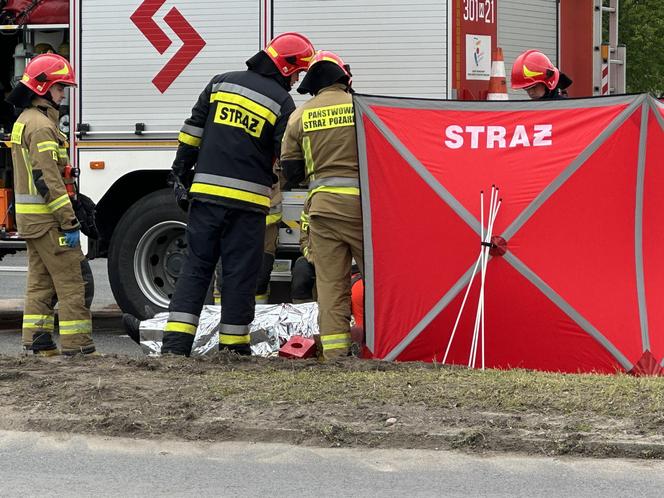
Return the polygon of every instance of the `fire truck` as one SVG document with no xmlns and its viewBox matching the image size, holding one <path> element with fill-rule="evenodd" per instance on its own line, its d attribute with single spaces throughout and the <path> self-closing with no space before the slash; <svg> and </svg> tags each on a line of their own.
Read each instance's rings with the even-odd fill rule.
<svg viewBox="0 0 664 498">
<path fill-rule="evenodd" d="M 245 68 L 245 61 L 276 34 L 294 30 L 306 34 L 318 48 L 336 51 L 351 65 L 355 90 L 361 93 L 444 99 L 485 99 L 495 47 L 502 47 L 509 77 L 510 63 L 520 52 L 532 48 L 541 50 L 576 81 L 569 94 L 581 96 L 620 92 L 624 87 L 624 50 L 617 41 L 617 0 L 392 0 L 2 0 L 5 10 L 0 27 L 0 56 L 3 67 L 11 69 L 0 81 L 7 91 L 18 82 L 26 63 L 38 52 L 51 49 L 68 57 L 76 71 L 77 84 L 62 107 L 61 128 L 70 135 L 70 156 L 79 173 L 79 189 L 97 203 L 97 221 L 101 238 L 82 242 L 89 258 L 107 258 L 111 289 L 122 310 L 144 317 L 146 304 L 157 310 L 166 309 L 186 253 L 185 214 L 178 209 L 166 181 L 177 145 L 176 135 L 203 87 L 214 74 Z M 25 249 L 12 221 L 12 183 L 9 129 L 5 129 L 0 156 L 0 256 Z M 279 236 L 279 254 L 273 277 L 288 280 L 289 262 L 298 254 L 298 215 L 306 192 L 285 193 L 284 216 Z M 610 45 L 602 49 L 602 25 L 609 21 Z M 39 13 L 50 5 L 53 11 Z"/>
</svg>

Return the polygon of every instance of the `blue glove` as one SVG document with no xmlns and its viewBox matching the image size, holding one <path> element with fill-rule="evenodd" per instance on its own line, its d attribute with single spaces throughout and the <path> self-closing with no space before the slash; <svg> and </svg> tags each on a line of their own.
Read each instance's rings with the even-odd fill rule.
<svg viewBox="0 0 664 498">
<path fill-rule="evenodd" d="M 66 245 L 71 248 L 76 247 L 80 244 L 80 230 L 72 230 L 74 231 L 65 232 L 64 236 Z"/>
</svg>

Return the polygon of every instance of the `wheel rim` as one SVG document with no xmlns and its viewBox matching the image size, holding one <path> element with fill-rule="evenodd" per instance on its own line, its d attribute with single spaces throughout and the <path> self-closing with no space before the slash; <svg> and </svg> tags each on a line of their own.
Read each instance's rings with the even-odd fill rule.
<svg viewBox="0 0 664 498">
<path fill-rule="evenodd" d="M 186 255 L 185 223 L 171 220 L 159 223 L 150 228 L 141 238 L 137 245 L 134 257 L 134 272 L 137 283 L 141 291 L 150 302 L 162 308 L 167 308 L 174 290 L 176 282 Z"/>
</svg>

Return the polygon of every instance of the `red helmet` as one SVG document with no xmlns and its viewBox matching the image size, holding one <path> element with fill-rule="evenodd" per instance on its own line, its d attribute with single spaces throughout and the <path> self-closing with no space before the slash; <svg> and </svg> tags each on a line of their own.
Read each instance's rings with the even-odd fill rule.
<svg viewBox="0 0 664 498">
<path fill-rule="evenodd" d="M 279 35 L 270 41 L 268 45 L 264 50 L 273 62 L 283 76 L 289 76 L 294 73 L 301 71 L 306 71 L 309 64 L 315 52 L 313 45 L 305 36 L 294 32 L 288 32 Z"/>
<path fill-rule="evenodd" d="M 341 68 L 346 76 L 351 77 L 349 70 L 349 66 L 345 64 L 341 57 L 333 52 L 320 50 L 316 52 L 311 61 L 309 65 L 308 69 L 310 69 L 317 63 L 325 61 L 334 63 Z"/>
<path fill-rule="evenodd" d="M 72 66 L 65 58 L 57 54 L 51 53 L 46 53 L 34 57 L 27 65 L 21 80 L 22 83 L 33 91 L 38 95 L 42 96 L 46 94 L 53 84 L 58 83 L 65 85 L 75 86 L 75 78 Z"/>
<path fill-rule="evenodd" d="M 558 83 L 560 76 L 559 70 L 553 65 L 548 57 L 540 51 L 534 50 L 528 50 L 517 57 L 512 67 L 511 80 L 511 85 L 513 89 L 522 89 L 530 87 L 538 83 L 542 83 L 546 85 L 549 90 L 553 90 Z"/>
</svg>

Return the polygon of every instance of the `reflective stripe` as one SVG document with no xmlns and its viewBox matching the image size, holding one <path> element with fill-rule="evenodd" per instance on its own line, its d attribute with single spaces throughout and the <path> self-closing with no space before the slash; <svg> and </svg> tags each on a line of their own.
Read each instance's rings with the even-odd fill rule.
<svg viewBox="0 0 664 498">
<path fill-rule="evenodd" d="M 37 142 L 37 146 L 38 152 L 53 151 L 57 153 L 59 148 L 59 144 L 57 142 L 53 141 L 46 141 L 38 143 Z"/>
<path fill-rule="evenodd" d="M 270 214 L 266 216 L 266 226 L 269 225 L 279 222 L 282 218 L 282 214 L 280 213 L 276 213 L 274 214 Z"/>
<path fill-rule="evenodd" d="M 246 87 L 231 83 L 225 82 L 220 82 L 213 85 L 212 92 L 228 92 L 246 97 L 270 110 L 277 118 L 281 115 L 281 105 L 269 97 Z"/>
<path fill-rule="evenodd" d="M 24 315 L 23 317 L 22 328 L 27 329 L 40 329 L 50 331 L 54 329 L 54 315 Z"/>
<path fill-rule="evenodd" d="M 35 187 L 33 176 L 32 168 L 32 164 L 29 157 L 27 149 L 25 147 L 21 147 L 21 150 L 25 166 L 27 171 L 28 181 L 28 190 L 30 194 L 37 194 L 36 185 Z"/>
<path fill-rule="evenodd" d="M 10 141 L 16 144 L 21 145 L 22 141 L 22 137 L 25 125 L 26 124 L 16 121 L 13 126 L 12 129 Z"/>
<path fill-rule="evenodd" d="M 247 192 L 226 187 L 222 187 L 198 183 L 194 183 L 190 189 L 190 193 L 196 193 L 205 194 L 213 196 L 234 199 L 262 206 L 268 208 L 270 203 L 269 197 L 252 194 Z"/>
<path fill-rule="evenodd" d="M 308 195 L 309 199 L 314 193 L 321 191 L 332 193 L 347 195 L 360 195 L 359 182 L 358 178 L 340 177 L 329 177 L 327 178 L 321 178 L 314 180 L 310 183 L 310 189 Z"/>
<path fill-rule="evenodd" d="M 309 214 L 304 211 L 302 211 L 300 218 L 300 225 L 301 223 L 300 229 L 305 231 L 308 230 L 309 224 Z"/>
<path fill-rule="evenodd" d="M 326 178 L 320 178 L 310 182 L 309 186 L 310 190 L 316 189 L 316 188 L 321 186 L 336 187 L 355 187 L 359 188 L 359 181 L 357 178 L 343 177 L 330 177 Z"/>
<path fill-rule="evenodd" d="M 237 189 L 252 193 L 270 197 L 272 194 L 272 188 L 261 184 L 234 178 L 204 173 L 196 173 L 192 182 L 197 183 L 201 183 Z"/>
<path fill-rule="evenodd" d="M 214 299 L 214 305 L 220 305 L 222 301 L 220 296 L 215 296 Z"/>
<path fill-rule="evenodd" d="M 36 323 L 29 323 L 23 322 L 22 327 L 22 329 L 32 329 L 49 331 L 53 331 L 54 329 L 54 323 L 50 322 Z"/>
<path fill-rule="evenodd" d="M 195 336 L 197 327 L 194 325 L 184 323 L 176 322 L 172 322 L 168 321 L 164 329 L 165 332 L 175 332 L 184 333 Z"/>
<path fill-rule="evenodd" d="M 250 335 L 235 335 L 219 334 L 219 343 L 226 345 L 247 344 L 251 343 L 250 342 Z"/>
<path fill-rule="evenodd" d="M 324 344 L 323 346 L 323 350 L 332 350 L 336 349 L 349 348 L 351 344 L 350 345 L 350 341 L 348 341 L 344 343 L 334 344 Z"/>
<path fill-rule="evenodd" d="M 192 125 L 186 124 L 184 124 L 181 129 L 180 131 L 194 137 L 198 138 L 202 138 L 204 130 L 204 128 L 198 127 Z"/>
<path fill-rule="evenodd" d="M 211 95 L 210 102 L 219 102 L 229 104 L 233 104 L 247 110 L 253 114 L 262 118 L 267 121 L 272 125 L 276 124 L 277 115 L 270 109 L 260 104 L 249 98 L 233 93 L 219 91 Z"/>
<path fill-rule="evenodd" d="M 305 169 L 306 177 L 313 181 L 315 174 L 315 166 L 312 154 L 310 137 L 306 136 L 303 138 L 302 147 L 303 151 L 305 160 Z"/>
<path fill-rule="evenodd" d="M 45 320 L 49 319 L 53 320 L 54 319 L 54 315 L 47 314 L 45 315 L 23 315 L 23 319 L 34 320 L 38 321 L 39 320 Z"/>
<path fill-rule="evenodd" d="M 199 321 L 199 316 L 192 314 L 181 312 L 169 312 L 168 321 L 187 323 L 195 325 L 198 325 Z"/>
<path fill-rule="evenodd" d="M 70 202 L 68 194 L 64 194 L 46 205 L 45 202 L 41 196 L 21 194 L 16 194 L 16 212 L 19 214 L 50 214 L 65 206 Z"/>
<path fill-rule="evenodd" d="M 69 198 L 68 194 L 64 194 L 59 197 L 53 201 L 48 204 L 47 203 L 47 208 L 52 212 L 56 211 L 64 206 L 69 203 Z"/>
<path fill-rule="evenodd" d="M 51 212 L 46 205 L 42 204 L 21 204 L 17 202 L 15 208 L 17 214 L 51 214 Z"/>
<path fill-rule="evenodd" d="M 249 329 L 248 325 L 221 324 L 220 329 L 223 334 L 230 335 L 245 335 L 249 333 Z"/>
<path fill-rule="evenodd" d="M 59 330 L 61 335 L 68 335 L 79 334 L 83 333 L 88 334 L 92 332 L 92 321 L 88 319 L 89 320 L 82 320 L 60 321 L 59 324 Z"/>
<path fill-rule="evenodd" d="M 257 294 L 255 297 L 256 304 L 268 304 L 269 294 Z"/>
<path fill-rule="evenodd" d="M 309 253 L 309 249 L 308 246 L 305 246 L 303 250 L 303 256 L 306 258 L 308 258 Z"/>
<path fill-rule="evenodd" d="M 37 195 L 21 194 L 15 194 L 15 200 L 17 203 L 28 204 L 45 204 L 44 200 L 41 196 Z"/>
<path fill-rule="evenodd" d="M 195 137 L 183 132 L 180 132 L 178 136 L 178 141 L 185 144 L 190 145 L 194 147 L 199 147 L 202 141 L 200 138 Z"/>
<path fill-rule="evenodd" d="M 351 336 L 349 332 L 344 332 L 346 333 L 330 334 L 320 335 L 320 339 L 322 343 L 325 343 L 337 341 L 342 339 L 349 340 Z"/>
<path fill-rule="evenodd" d="M 326 192 L 347 195 L 355 195 L 360 196 L 360 189 L 355 187 L 335 187 L 321 186 L 309 192 L 309 197 L 311 197 L 314 193 L 322 191 Z"/>
<path fill-rule="evenodd" d="M 346 348 L 350 347 L 351 342 L 351 338 L 350 333 L 342 333 L 340 334 L 333 334 L 321 335 L 320 338 L 324 350 L 328 350 Z"/>
</svg>

